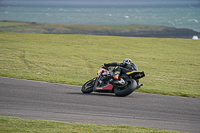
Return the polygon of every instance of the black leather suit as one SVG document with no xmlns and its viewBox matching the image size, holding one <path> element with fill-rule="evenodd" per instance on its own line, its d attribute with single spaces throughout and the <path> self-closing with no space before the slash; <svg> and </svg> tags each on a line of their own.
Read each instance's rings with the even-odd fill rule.
<svg viewBox="0 0 200 133">
<path fill-rule="evenodd" d="M 106 67 L 113 66 L 118 66 L 115 70 L 115 72 L 118 71 L 121 73 L 125 73 L 130 72 L 136 70 L 134 71 L 138 71 L 138 70 L 137 66 L 133 63 L 129 64 L 121 63 L 114 62 L 112 63 L 104 63 L 105 68 Z"/>
</svg>

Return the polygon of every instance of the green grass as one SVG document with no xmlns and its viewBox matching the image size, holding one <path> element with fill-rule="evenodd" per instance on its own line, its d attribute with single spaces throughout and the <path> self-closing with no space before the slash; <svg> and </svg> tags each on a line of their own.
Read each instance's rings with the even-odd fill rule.
<svg viewBox="0 0 200 133">
<path fill-rule="evenodd" d="M 200 59 L 199 61 L 200 53 L 200 40 L 182 39 L 141 38 L 129 37 L 99 36 L 87 35 L 45 34 L 6 33 L 0 33 L 0 76 L 41 81 L 77 85 L 82 86 L 86 81 L 96 76 L 97 71 L 104 63 L 111 62 L 121 62 L 126 58 L 132 59 L 138 67 L 140 71 L 144 71 L 147 76 L 139 81 L 144 84 L 143 88 L 136 90 L 141 92 L 168 95 L 181 96 L 197 98 L 200 98 L 200 74 Z"/>
<path fill-rule="evenodd" d="M 140 127 L 136 127 L 124 125 L 116 126 L 97 125 L 91 124 L 80 124 L 76 123 L 76 124 L 71 123 L 59 122 L 54 121 L 34 120 L 26 120 L 13 117 L 4 117 L 0 116 L 0 132 L 5 133 L 15 132 L 16 133 L 24 133 L 28 132 L 35 133 L 147 133 L 145 132 L 152 133 L 178 133 L 174 131 L 169 131 L 165 130 L 148 128 Z"/>
</svg>

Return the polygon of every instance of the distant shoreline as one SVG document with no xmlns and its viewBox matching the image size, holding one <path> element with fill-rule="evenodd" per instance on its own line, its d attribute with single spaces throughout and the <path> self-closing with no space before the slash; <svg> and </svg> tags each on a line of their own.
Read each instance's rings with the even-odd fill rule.
<svg viewBox="0 0 200 133">
<path fill-rule="evenodd" d="M 200 32 L 195 31 L 190 29 L 182 28 L 178 28 L 162 26 L 142 25 L 132 24 L 134 25 L 85 25 L 79 24 L 81 25 L 75 24 L 51 24 L 43 23 L 31 22 L 17 21 L 5 20 L 1 20 L 0 23 L 0 32 L 11 32 L 24 33 L 45 34 L 77 34 L 98 35 L 116 36 L 135 37 L 145 37 L 166 38 L 185 38 L 190 39 L 194 36 L 196 36 L 200 37 Z"/>
</svg>

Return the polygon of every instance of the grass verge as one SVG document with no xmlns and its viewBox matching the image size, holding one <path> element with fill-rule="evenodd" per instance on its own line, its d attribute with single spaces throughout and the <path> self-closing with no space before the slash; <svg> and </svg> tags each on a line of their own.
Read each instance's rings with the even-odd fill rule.
<svg viewBox="0 0 200 133">
<path fill-rule="evenodd" d="M 28 120 L 12 117 L 4 117 L 0 116 L 0 132 L 5 133 L 11 133 L 9 132 L 21 133 L 30 132 L 35 133 L 33 132 L 40 133 L 66 133 L 113 133 L 147 133 L 145 132 L 152 133 L 179 133 L 174 131 L 169 131 L 165 130 L 148 128 L 140 127 L 136 127 L 124 125 L 116 126 L 99 125 L 89 124 L 80 124 L 76 123 L 76 124 L 71 123 L 59 122 L 54 121 L 38 120 Z"/>
<path fill-rule="evenodd" d="M 107 36 L 82 35 L 46 34 L 36 34 L 14 33 L 0 33 L 0 76 L 16 78 L 42 81 L 67 84 L 78 85 L 82 86 L 86 81 L 96 76 L 96 72 L 104 63 L 113 62 L 122 62 L 124 58 L 129 58 L 133 60 L 141 71 L 145 71 L 146 77 L 139 81 L 145 85 L 137 91 L 141 92 L 159 94 L 200 98 L 199 84 L 200 78 L 200 59 L 199 61 L 200 53 L 200 44 L 199 40 L 184 39 L 150 38 L 121 37 Z"/>
</svg>

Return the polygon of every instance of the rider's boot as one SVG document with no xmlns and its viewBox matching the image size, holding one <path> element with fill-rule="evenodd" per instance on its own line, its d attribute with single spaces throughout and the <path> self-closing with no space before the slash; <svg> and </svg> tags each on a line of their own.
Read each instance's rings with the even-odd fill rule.
<svg viewBox="0 0 200 133">
<path fill-rule="evenodd" d="M 115 81 L 115 83 L 123 85 L 124 83 L 125 85 L 125 82 L 123 78 L 118 79 L 120 80 Z"/>
</svg>

